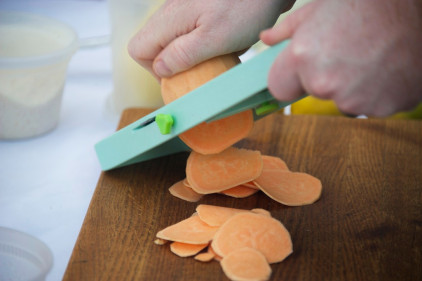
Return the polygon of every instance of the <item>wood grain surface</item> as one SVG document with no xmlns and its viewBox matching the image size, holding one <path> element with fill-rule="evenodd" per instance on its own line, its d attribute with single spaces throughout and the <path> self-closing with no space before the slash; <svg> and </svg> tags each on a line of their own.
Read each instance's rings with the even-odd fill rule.
<svg viewBox="0 0 422 281">
<path fill-rule="evenodd" d="M 320 178 L 323 184 L 323 194 L 319 201 L 309 206 L 297 207 L 286 207 L 272 200 L 260 192 L 248 198 L 236 199 L 220 195 L 206 195 L 199 203 L 248 209 L 255 208 L 265 208 L 284 224 L 291 234 L 295 252 L 282 262 L 272 265 L 272 280 L 422 280 L 422 122 L 418 121 L 349 119 L 340 117 L 302 116 L 285 116 L 274 114 L 257 122 L 252 134 L 236 146 L 259 150 L 264 154 L 279 156 L 286 161 L 291 170 L 306 172 Z M 64 276 L 65 280 L 227 280 L 218 262 L 202 263 L 190 258 L 181 258 L 171 253 L 168 245 L 160 246 L 154 244 L 155 234 L 161 229 L 191 215 L 198 204 L 183 201 L 170 195 L 168 188 L 175 182 L 185 177 L 186 152 L 102 173 Z M 123 114 L 120 127 L 139 119 L 146 111 L 139 109 L 130 109 Z"/>
</svg>

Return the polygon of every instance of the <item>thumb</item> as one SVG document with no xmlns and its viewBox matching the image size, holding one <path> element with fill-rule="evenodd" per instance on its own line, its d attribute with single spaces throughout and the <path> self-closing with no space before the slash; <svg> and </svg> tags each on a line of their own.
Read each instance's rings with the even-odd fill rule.
<svg viewBox="0 0 422 281">
<path fill-rule="evenodd" d="M 188 69 L 201 62 L 218 55 L 218 53 L 213 44 L 203 37 L 200 29 L 196 29 L 191 32 L 178 37 L 166 46 L 157 56 L 153 63 L 153 69 L 156 74 L 161 77 L 168 77 L 180 72 Z"/>
<path fill-rule="evenodd" d="M 319 1 L 315 0 L 308 3 L 303 6 L 290 14 L 283 20 L 278 24 L 272 28 L 262 31 L 260 35 L 260 39 L 267 45 L 273 45 L 284 40 L 291 38 L 295 32 L 301 25 L 310 15 L 314 11 L 318 2 Z"/>
</svg>

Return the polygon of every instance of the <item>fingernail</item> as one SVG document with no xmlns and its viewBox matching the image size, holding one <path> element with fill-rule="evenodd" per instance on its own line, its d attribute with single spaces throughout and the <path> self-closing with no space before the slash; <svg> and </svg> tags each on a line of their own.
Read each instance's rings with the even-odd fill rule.
<svg viewBox="0 0 422 281">
<path fill-rule="evenodd" d="M 154 71 L 158 76 L 163 77 L 167 77 L 172 75 L 172 72 L 168 67 L 163 60 L 159 59 L 154 65 Z"/>
</svg>

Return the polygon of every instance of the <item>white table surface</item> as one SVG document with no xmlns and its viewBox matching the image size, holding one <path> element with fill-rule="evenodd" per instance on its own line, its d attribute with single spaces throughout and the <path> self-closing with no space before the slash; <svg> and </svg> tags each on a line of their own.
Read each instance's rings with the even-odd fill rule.
<svg viewBox="0 0 422 281">
<path fill-rule="evenodd" d="M 58 127 L 54 131 L 39 137 L 16 141 L 0 141 L 0 226 L 11 228 L 33 235 L 47 244 L 54 256 L 54 265 L 46 280 L 61 280 L 64 273 L 82 224 L 101 171 L 94 149 L 94 144 L 103 138 L 113 133 L 118 123 L 118 116 L 107 109 L 106 104 L 113 87 L 110 46 L 106 45 L 100 47 L 80 50 L 75 54 L 70 63 L 63 97 L 61 114 Z M 109 31 L 107 4 L 105 1 L 41 1 L 1 0 L 0 10 L 24 10 L 52 16 L 69 23 L 76 29 L 80 37 L 107 35 Z"/>
</svg>

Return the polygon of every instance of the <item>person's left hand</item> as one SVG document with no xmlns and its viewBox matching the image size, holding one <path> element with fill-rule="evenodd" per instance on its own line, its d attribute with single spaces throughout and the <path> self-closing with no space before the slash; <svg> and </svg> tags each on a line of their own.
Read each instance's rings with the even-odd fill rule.
<svg viewBox="0 0 422 281">
<path fill-rule="evenodd" d="M 259 40 L 259 32 L 273 25 L 280 14 L 290 8 L 294 1 L 290 0 L 208 0 L 204 1 L 190 0 L 167 0 L 163 6 L 150 18 L 146 24 L 131 40 L 128 47 L 129 53 L 132 58 L 158 78 L 171 76 L 177 73 L 190 68 L 197 64 L 210 58 L 225 54 L 238 52 L 248 48 Z"/>
</svg>

